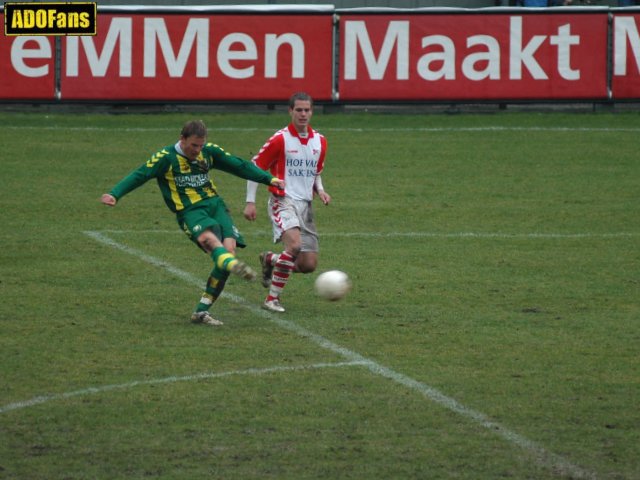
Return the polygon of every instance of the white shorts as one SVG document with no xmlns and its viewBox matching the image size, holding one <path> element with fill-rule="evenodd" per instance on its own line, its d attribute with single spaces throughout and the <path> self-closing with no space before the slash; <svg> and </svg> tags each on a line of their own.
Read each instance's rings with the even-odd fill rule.
<svg viewBox="0 0 640 480">
<path fill-rule="evenodd" d="M 308 201 L 298 200 L 294 200 L 287 197 L 278 197 L 274 195 L 270 195 L 268 203 L 268 214 L 272 223 L 274 244 L 279 242 L 284 232 L 293 228 L 299 228 L 301 235 L 301 252 L 319 252 L 319 246 L 318 237 L 315 224 L 312 203 Z"/>
</svg>

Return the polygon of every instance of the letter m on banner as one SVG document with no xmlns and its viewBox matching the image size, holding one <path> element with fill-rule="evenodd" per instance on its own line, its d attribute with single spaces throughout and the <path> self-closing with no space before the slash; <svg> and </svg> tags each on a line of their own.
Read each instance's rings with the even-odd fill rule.
<svg viewBox="0 0 640 480">
<path fill-rule="evenodd" d="M 633 14 L 629 15 L 615 14 L 613 24 L 613 66 L 612 89 L 613 96 L 617 99 L 626 98 L 640 98 L 640 35 L 638 26 L 640 23 L 640 14 Z"/>
<path fill-rule="evenodd" d="M 394 48 L 396 52 L 396 80 L 405 80 L 409 78 L 409 21 L 390 21 L 378 55 L 374 51 L 367 27 L 367 23 L 363 21 L 345 21 L 344 48 L 344 80 L 356 80 L 358 76 L 358 52 L 361 53 L 368 75 L 368 79 L 375 80 L 382 80 L 387 70 Z"/>
</svg>

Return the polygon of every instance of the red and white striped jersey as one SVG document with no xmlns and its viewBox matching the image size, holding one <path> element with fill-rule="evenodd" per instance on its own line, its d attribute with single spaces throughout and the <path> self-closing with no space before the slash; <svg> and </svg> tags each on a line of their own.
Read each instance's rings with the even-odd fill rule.
<svg viewBox="0 0 640 480">
<path fill-rule="evenodd" d="M 308 134 L 307 138 L 301 138 L 292 123 L 277 132 L 264 144 L 253 160 L 256 165 L 264 170 L 268 170 L 272 175 L 285 181 L 285 191 L 270 185 L 269 190 L 276 195 L 289 197 L 296 200 L 312 200 L 315 177 L 321 173 L 323 169 L 327 144 L 324 136 L 308 126 Z"/>
</svg>

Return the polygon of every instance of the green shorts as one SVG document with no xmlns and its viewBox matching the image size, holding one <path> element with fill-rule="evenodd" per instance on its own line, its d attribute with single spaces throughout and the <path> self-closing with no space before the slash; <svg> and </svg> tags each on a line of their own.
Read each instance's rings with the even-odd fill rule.
<svg viewBox="0 0 640 480">
<path fill-rule="evenodd" d="M 195 244 L 199 246 L 197 239 L 203 231 L 209 229 L 222 241 L 226 238 L 235 238 L 238 247 L 242 248 L 247 247 L 244 239 L 234 223 L 227 207 L 222 198 L 215 196 L 198 202 L 194 205 L 177 214 L 177 220 L 180 227 Z"/>
</svg>

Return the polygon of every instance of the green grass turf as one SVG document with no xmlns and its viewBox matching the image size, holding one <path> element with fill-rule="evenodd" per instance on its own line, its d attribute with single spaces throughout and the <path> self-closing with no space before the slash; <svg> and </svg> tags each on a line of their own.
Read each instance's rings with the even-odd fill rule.
<svg viewBox="0 0 640 480">
<path fill-rule="evenodd" d="M 288 311 L 279 317 L 260 310 L 263 287 L 232 279 L 213 312 L 226 323 L 220 329 L 191 325 L 188 319 L 211 267 L 210 260 L 183 236 L 152 182 L 126 196 L 113 210 L 99 204 L 99 196 L 163 145 L 174 142 L 185 119 L 202 117 L 210 127 L 210 139 L 243 158 L 250 158 L 270 134 L 287 123 L 287 114 L 184 114 L 130 115 L 7 113 L 0 113 L 0 140 L 3 146 L 0 222 L 0 479 L 160 478 L 385 479 L 389 478 L 530 479 L 575 478 L 633 479 L 640 477 L 640 187 L 640 116 L 633 114 L 518 113 L 445 115 L 315 114 L 313 125 L 327 135 L 330 148 L 323 180 L 334 201 L 327 207 L 315 205 L 322 245 L 320 271 L 337 268 L 350 273 L 354 290 L 342 302 L 328 303 L 313 296 L 314 274 L 293 277 L 282 300 Z M 263 189 L 259 192 L 260 218 L 253 224 L 242 219 L 245 181 L 214 171 L 214 179 L 250 245 L 238 254 L 257 268 L 257 254 L 271 246 Z"/>
</svg>

